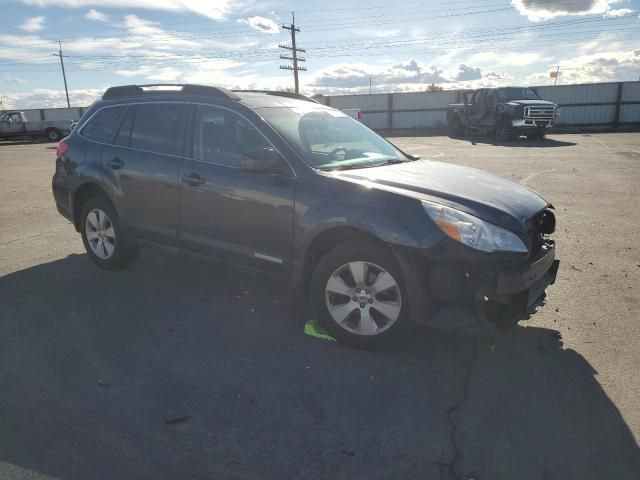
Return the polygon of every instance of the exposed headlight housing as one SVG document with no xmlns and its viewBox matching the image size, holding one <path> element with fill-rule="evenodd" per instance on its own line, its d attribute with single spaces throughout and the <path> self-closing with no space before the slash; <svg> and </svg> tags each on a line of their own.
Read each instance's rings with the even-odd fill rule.
<svg viewBox="0 0 640 480">
<path fill-rule="evenodd" d="M 456 209 L 431 202 L 423 201 L 423 206 L 426 212 L 444 233 L 451 238 L 472 248 L 486 252 L 499 252 L 526 253 L 528 249 L 522 240 L 514 233 Z"/>
</svg>

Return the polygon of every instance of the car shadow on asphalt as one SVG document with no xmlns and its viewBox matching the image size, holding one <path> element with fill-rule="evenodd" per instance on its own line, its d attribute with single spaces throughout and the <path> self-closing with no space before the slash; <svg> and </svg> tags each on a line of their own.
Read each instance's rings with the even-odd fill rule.
<svg viewBox="0 0 640 480">
<path fill-rule="evenodd" d="M 569 141 L 558 140 L 548 137 L 543 140 L 539 139 L 532 140 L 522 137 L 503 142 L 499 142 L 488 136 L 476 135 L 478 136 L 468 136 L 467 139 L 471 145 L 483 144 L 495 146 L 502 146 L 516 148 L 529 148 L 533 147 L 538 148 L 547 148 L 568 147 L 577 145 L 577 143 Z"/>
<path fill-rule="evenodd" d="M 0 277 L 0 460 L 63 479 L 288 478 L 387 478 L 568 479 L 638 478 L 640 463 L 639 449 L 621 414 L 597 382 L 597 373 L 580 354 L 564 347 L 557 331 L 534 327 L 445 329 L 421 328 L 383 352 L 360 351 L 303 335 L 303 318 L 293 318 L 288 285 L 269 276 L 149 250 L 129 270 L 115 273 L 98 270 L 85 255 L 74 255 Z M 461 315 L 453 310 L 442 315 Z"/>
</svg>

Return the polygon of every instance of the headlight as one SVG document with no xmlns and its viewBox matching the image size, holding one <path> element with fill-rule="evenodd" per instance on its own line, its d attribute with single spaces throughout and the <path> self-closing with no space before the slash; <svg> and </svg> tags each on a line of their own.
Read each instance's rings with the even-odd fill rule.
<svg viewBox="0 0 640 480">
<path fill-rule="evenodd" d="M 555 112 L 555 117 L 559 117 L 560 115 L 560 107 L 556 107 Z"/>
<path fill-rule="evenodd" d="M 430 202 L 422 202 L 425 210 L 442 231 L 451 238 L 473 248 L 487 252 L 516 252 L 523 253 L 529 251 L 523 241 L 514 233 L 453 208 Z"/>
</svg>

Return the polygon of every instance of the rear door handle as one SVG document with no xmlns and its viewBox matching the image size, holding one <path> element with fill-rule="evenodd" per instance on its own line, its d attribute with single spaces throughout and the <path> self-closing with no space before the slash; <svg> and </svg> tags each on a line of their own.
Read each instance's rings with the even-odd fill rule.
<svg viewBox="0 0 640 480">
<path fill-rule="evenodd" d="M 124 165 L 124 163 L 120 158 L 116 157 L 112 157 L 108 162 L 112 169 L 119 169 L 123 167 Z"/>
<path fill-rule="evenodd" d="M 206 181 L 202 176 L 197 173 L 193 172 L 189 173 L 182 176 L 182 180 L 188 184 L 192 186 L 198 186 L 204 184 Z"/>
</svg>

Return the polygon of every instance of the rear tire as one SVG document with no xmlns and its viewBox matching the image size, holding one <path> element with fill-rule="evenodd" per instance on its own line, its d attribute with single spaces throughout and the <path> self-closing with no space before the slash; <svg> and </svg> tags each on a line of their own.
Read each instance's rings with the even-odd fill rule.
<svg viewBox="0 0 640 480">
<path fill-rule="evenodd" d="M 371 243 L 357 241 L 340 245 L 320 259 L 311 278 L 310 295 L 312 317 L 336 339 L 344 344 L 363 349 L 376 349 L 388 344 L 397 337 L 409 325 L 408 296 L 401 270 L 392 254 L 387 249 Z"/>
<path fill-rule="evenodd" d="M 511 127 L 503 126 L 498 126 L 495 130 L 495 138 L 498 143 L 502 143 L 507 142 L 513 138 L 513 132 Z"/>
<path fill-rule="evenodd" d="M 90 258 L 99 267 L 108 270 L 119 270 L 129 265 L 138 257 L 139 247 L 128 245 L 119 222 L 117 213 L 109 201 L 99 196 L 89 198 L 83 206 L 80 221 L 80 227 L 83 243 Z"/>
<path fill-rule="evenodd" d="M 62 137 L 62 132 L 56 128 L 50 128 L 44 131 L 47 139 L 52 142 L 54 142 L 59 141 Z"/>
</svg>

